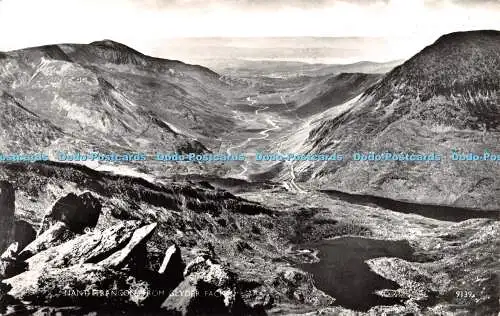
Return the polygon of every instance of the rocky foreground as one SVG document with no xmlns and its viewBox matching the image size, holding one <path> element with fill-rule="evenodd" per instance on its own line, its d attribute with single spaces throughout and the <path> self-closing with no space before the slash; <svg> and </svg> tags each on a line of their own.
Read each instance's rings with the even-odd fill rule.
<svg viewBox="0 0 500 316">
<path fill-rule="evenodd" d="M 158 222 L 146 223 L 136 220 L 124 220 L 105 229 L 96 228 L 101 209 L 99 199 L 88 193 L 77 195 L 71 193 L 59 199 L 43 220 L 41 228 L 36 239 L 34 229 L 23 232 L 33 237 L 33 241 L 16 239 L 15 232 L 20 222 L 14 222 L 14 199 L 12 183 L 3 181 L 1 185 L 2 206 L 4 241 L 13 241 L 0 258 L 0 276 L 3 280 L 1 293 L 2 313 L 35 312 L 44 313 L 53 310 L 65 311 L 70 314 L 85 313 L 98 309 L 105 314 L 118 310 L 133 311 L 140 307 L 174 314 L 191 315 L 208 312 L 213 313 L 256 314 L 264 306 L 258 305 L 248 306 L 242 299 L 237 276 L 220 263 L 212 249 L 208 248 L 197 252 L 194 259 L 185 264 L 179 247 L 172 243 L 166 251 L 160 267 L 156 270 L 148 270 L 146 243 L 157 230 Z M 15 228 L 9 230 L 13 222 Z"/>
<path fill-rule="evenodd" d="M 297 269 L 283 258 L 288 246 L 287 238 L 298 234 L 296 222 L 300 217 L 300 211 L 291 209 L 289 214 L 280 214 L 273 210 L 235 196 L 226 191 L 216 190 L 207 183 L 175 184 L 153 184 L 141 179 L 101 173 L 81 166 L 51 163 L 5 164 L 0 172 L 4 178 L 16 181 L 2 181 L 1 204 L 3 243 L 6 249 L 1 260 L 2 314 L 26 314 L 56 311 L 71 315 L 95 312 L 105 315 L 125 311 L 129 313 L 167 313 L 184 315 L 215 314 L 251 315 L 264 313 L 279 301 L 290 302 L 299 299 L 298 303 L 313 302 L 326 304 L 334 300 L 315 288 L 311 276 Z M 339 230 L 344 224 L 338 223 Z"/>
<path fill-rule="evenodd" d="M 4 164 L 0 172 L 5 181 L 1 182 L 0 201 L 2 255 L 0 260 L 1 314 L 76 315 L 152 314 L 195 315 L 323 314 L 372 315 L 387 313 L 398 315 L 421 314 L 495 315 L 498 311 L 498 253 L 500 224 L 492 219 L 473 219 L 457 223 L 444 222 L 410 214 L 401 214 L 371 205 L 358 205 L 332 199 L 323 193 L 294 194 L 275 189 L 243 194 L 238 197 L 202 182 L 154 184 L 144 180 L 97 172 L 84 167 L 52 163 Z M 303 245 L 341 236 L 355 236 L 383 240 L 408 240 L 414 253 L 411 259 L 384 257 L 369 258 L 366 263 L 374 272 L 398 285 L 396 289 L 382 289 L 376 294 L 384 297 L 397 297 L 401 304 L 374 306 L 364 311 L 341 307 L 335 297 L 318 288 L 313 275 L 302 270 L 300 264 L 317 261 L 316 250 Z"/>
</svg>

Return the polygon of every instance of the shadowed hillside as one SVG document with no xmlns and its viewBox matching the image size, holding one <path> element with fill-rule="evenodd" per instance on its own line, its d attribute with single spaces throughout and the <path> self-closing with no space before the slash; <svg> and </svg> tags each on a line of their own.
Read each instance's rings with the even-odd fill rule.
<svg viewBox="0 0 500 316">
<path fill-rule="evenodd" d="M 219 75 L 201 66 L 188 65 L 181 62 L 148 57 L 124 45 L 109 40 L 84 45 L 68 44 L 45 46 L 4 53 L 0 63 L 0 89 L 2 93 L 0 105 L 3 109 L 2 126 L 19 125 L 16 134 L 2 134 L 8 150 L 21 150 L 24 146 L 15 141 L 15 136 L 31 141 L 30 150 L 51 148 L 51 143 L 57 143 L 58 149 L 74 150 L 88 147 L 115 148 L 134 150 L 174 149 L 191 144 L 198 140 L 212 144 L 217 134 L 230 128 L 233 123 L 226 113 L 220 110 L 227 97 L 228 87 L 219 80 Z"/>
<path fill-rule="evenodd" d="M 409 60 L 389 73 L 378 83 L 369 88 L 359 99 L 343 111 L 315 126 L 311 131 L 306 145 L 314 152 L 341 152 L 349 156 L 358 151 L 367 152 L 415 152 L 420 153 L 441 152 L 448 156 L 452 149 L 465 153 L 473 152 L 482 154 L 485 149 L 493 153 L 500 153 L 500 134 L 498 128 L 500 121 L 500 31 L 476 31 L 445 35 Z M 420 202 L 444 203 L 460 206 L 473 206 L 478 202 L 482 208 L 498 209 L 500 205 L 500 170 L 497 162 L 453 162 L 446 156 L 440 163 L 396 162 L 353 162 L 349 160 L 335 164 L 300 163 L 296 168 L 302 180 L 313 178 L 323 187 L 344 191 L 371 194 Z"/>
</svg>

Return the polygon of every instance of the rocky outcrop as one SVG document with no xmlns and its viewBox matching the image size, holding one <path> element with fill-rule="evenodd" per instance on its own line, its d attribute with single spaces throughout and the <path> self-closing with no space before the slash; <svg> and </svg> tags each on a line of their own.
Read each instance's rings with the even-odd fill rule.
<svg viewBox="0 0 500 316">
<path fill-rule="evenodd" d="M 175 315 L 231 315 L 229 314 L 242 315 L 247 308 L 242 301 L 236 285 L 237 281 L 236 275 L 220 264 L 214 262 L 215 259 L 199 256 L 189 263 L 184 272 L 185 280 L 180 283 L 163 303 L 161 308 Z"/>
<path fill-rule="evenodd" d="M 159 261 L 155 258 L 147 257 L 146 258 L 137 256 L 131 257 L 128 261 L 127 268 L 133 265 L 137 265 L 144 262 L 141 269 L 133 269 L 131 270 L 143 278 L 149 280 L 152 289 L 155 295 L 151 295 L 145 303 L 148 306 L 160 307 L 165 300 L 179 284 L 184 279 L 183 274 L 185 266 L 181 256 L 181 251 L 179 247 L 174 244 L 167 249 L 164 256 L 163 261 Z M 156 265 L 151 265 L 151 260 L 158 263 L 163 262 L 157 272 L 153 269 Z M 161 256 L 157 258 L 161 260 Z"/>
<path fill-rule="evenodd" d="M 7 303 L 7 294 L 8 292 L 11 288 L 12 287 L 8 285 L 1 282 L 0 283 L 0 314 L 4 315 L 2 314 L 5 312 Z"/>
<path fill-rule="evenodd" d="M 67 266 L 82 263 L 96 263 L 104 259 L 125 245 L 130 239 L 138 226 L 138 222 L 131 221 L 122 222 L 102 231 L 96 230 L 86 234 L 79 236 L 60 245 L 43 251 L 33 256 L 27 260 L 30 270 L 36 270 L 50 267 L 54 268 Z"/>
<path fill-rule="evenodd" d="M 12 184 L 6 181 L 0 181 L 0 252 L 4 251 L 9 244 L 12 240 L 12 228 L 14 224 L 15 200 L 15 192 Z"/>
<path fill-rule="evenodd" d="M 212 285 L 219 287 L 224 287 L 234 283 L 235 279 L 235 275 L 227 270 L 227 269 L 220 264 L 216 263 L 215 259 L 199 256 L 189 263 L 185 269 L 184 274 L 185 278 L 188 278 L 194 280 L 199 280 Z"/>
<path fill-rule="evenodd" d="M 51 226 L 37 238 L 25 247 L 21 252 L 19 256 L 26 259 L 38 253 L 51 247 L 55 247 L 68 240 L 74 237 L 74 233 L 70 231 L 68 227 L 64 222 L 58 222 Z"/>
<path fill-rule="evenodd" d="M 195 315 L 202 312 L 203 308 L 199 302 L 199 295 L 198 290 L 195 283 L 193 284 L 187 280 L 185 280 L 179 284 L 163 303 L 162 302 L 161 308 L 166 311 L 172 315 L 181 315 L 186 316 L 191 315 Z M 221 306 L 220 302 L 218 305 Z"/>
<path fill-rule="evenodd" d="M 165 256 L 161 265 L 158 271 L 158 279 L 163 288 L 169 292 L 173 290 L 184 279 L 183 272 L 186 266 L 182 258 L 180 248 L 174 244 L 167 249 Z"/>
<path fill-rule="evenodd" d="M 31 302 L 32 304 L 69 306 L 78 305 L 82 306 L 89 305 L 98 307 L 105 305 L 117 305 L 122 306 L 123 304 L 140 305 L 149 291 L 147 283 L 138 281 L 134 278 L 123 273 L 94 264 L 83 264 L 62 268 L 57 268 L 27 271 L 9 279 L 2 281 L 12 287 L 8 294 L 19 300 Z"/>
<path fill-rule="evenodd" d="M 145 249 L 145 245 L 157 227 L 157 223 L 140 226 L 140 222 L 130 221 L 120 223 L 102 231 L 96 229 L 89 233 L 81 235 L 57 245 L 64 238 L 72 234 L 65 223 L 57 222 L 22 251 L 23 257 L 30 256 L 26 261 L 27 265 L 20 269 L 18 255 L 18 243 L 13 244 L 0 260 L 0 272 L 4 272 L 1 278 L 5 284 L 12 287 L 8 296 L 14 300 L 21 300 L 31 306 L 96 306 L 96 310 L 109 308 L 109 306 L 119 306 L 124 309 L 143 306 L 158 307 L 168 294 L 181 281 L 168 280 L 168 287 L 163 279 L 147 274 L 137 276 L 128 269 L 128 265 L 135 265 L 136 252 Z M 162 275 L 182 275 L 180 248 L 172 246 L 165 264 Z"/>
<path fill-rule="evenodd" d="M 11 243 L 0 257 L 0 259 L 10 258 L 14 258 L 17 254 L 19 251 L 19 244 L 18 242 L 15 242 Z"/>
<path fill-rule="evenodd" d="M 7 249 L 0 257 L 0 280 L 3 279 L 8 278 L 24 271 L 26 264 L 18 259 L 17 255 L 19 250 L 19 246 L 18 242 L 13 242 Z"/>
<path fill-rule="evenodd" d="M 13 272 L 17 269 L 15 269 L 16 263 L 15 261 L 8 258 L 0 258 L 0 279 L 4 279 L 12 276 L 17 274 Z"/>
<path fill-rule="evenodd" d="M 335 300 L 317 289 L 314 285 L 314 281 L 312 275 L 294 267 L 280 267 L 278 270 L 272 282 L 274 288 L 289 298 L 310 305 L 331 305 Z"/>
<path fill-rule="evenodd" d="M 153 223 L 140 228 L 135 231 L 127 245 L 122 249 L 116 252 L 98 264 L 110 268 L 121 268 L 126 264 L 128 259 L 136 248 L 142 244 L 145 244 L 152 234 L 157 226 L 157 223 Z"/>
<path fill-rule="evenodd" d="M 74 193 L 70 193 L 56 201 L 50 212 L 45 216 L 40 229 L 39 234 L 43 233 L 51 225 L 59 221 L 64 222 L 73 232 L 82 233 L 86 227 L 95 227 L 99 218 L 102 206 L 98 199 L 94 197 L 91 193 L 87 192 L 78 196 Z"/>
<path fill-rule="evenodd" d="M 181 255 L 181 251 L 178 246 L 174 244 L 167 249 L 164 259 L 158 272 L 161 275 L 170 274 L 174 271 L 180 271 L 180 277 L 182 277 L 182 272 L 184 269 L 184 264 Z"/>
</svg>

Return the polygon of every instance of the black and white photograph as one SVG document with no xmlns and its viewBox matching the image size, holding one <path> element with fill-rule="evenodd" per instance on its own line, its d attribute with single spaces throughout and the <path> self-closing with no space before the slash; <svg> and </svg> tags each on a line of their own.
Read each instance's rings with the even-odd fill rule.
<svg viewBox="0 0 500 316">
<path fill-rule="evenodd" d="M 500 0 L 0 0 L 0 315 L 74 316 L 129 315 L 390 316 L 500 316 Z"/>
</svg>

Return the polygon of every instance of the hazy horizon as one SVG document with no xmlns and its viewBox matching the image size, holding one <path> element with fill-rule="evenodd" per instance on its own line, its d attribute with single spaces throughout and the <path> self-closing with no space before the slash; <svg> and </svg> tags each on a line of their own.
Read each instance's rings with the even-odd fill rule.
<svg viewBox="0 0 500 316">
<path fill-rule="evenodd" d="M 418 41 L 413 38 L 397 38 L 346 36 L 266 36 L 259 37 L 251 36 L 232 37 L 228 36 L 198 37 L 175 37 L 159 39 L 154 43 L 150 44 L 148 51 L 142 50 L 133 43 L 126 42 L 111 38 L 99 38 L 86 42 L 66 42 L 48 43 L 38 46 L 57 44 L 89 44 L 96 41 L 109 40 L 119 42 L 150 56 L 180 61 L 213 67 L 227 61 L 261 61 L 315 64 L 352 64 L 360 62 L 367 62 L 383 63 L 406 60 L 445 34 L 441 34 L 429 40 L 422 39 Z"/>
<path fill-rule="evenodd" d="M 160 41 L 152 49 L 153 55 L 174 59 L 211 66 L 218 61 L 232 60 L 251 61 L 270 61 L 297 62 L 311 64 L 350 64 L 363 61 L 377 62 L 381 63 L 407 59 L 437 39 L 417 41 L 413 39 L 399 38 L 365 37 L 315 37 L 305 36 L 293 37 L 237 37 L 171 38 Z"/>
<path fill-rule="evenodd" d="M 500 1 L 483 0 L 278 0 L 89 0 L 0 0 L 0 52 L 50 44 L 67 43 L 85 43 L 105 39 L 110 39 L 132 47 L 145 54 L 163 58 L 173 58 L 190 59 L 190 48 L 171 44 L 180 39 L 204 39 L 225 38 L 242 39 L 311 38 L 321 39 L 336 38 L 379 39 L 372 48 L 368 43 L 360 44 L 355 48 L 376 52 L 372 54 L 364 53 L 359 56 L 339 56 L 343 58 L 361 58 L 377 61 L 407 58 L 442 35 L 450 32 L 485 29 L 500 29 Z M 187 54 L 183 56 L 174 50 L 180 47 Z M 319 53 L 318 58 L 326 57 Z M 304 47 L 311 47 L 310 43 Z"/>
</svg>

